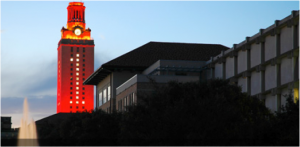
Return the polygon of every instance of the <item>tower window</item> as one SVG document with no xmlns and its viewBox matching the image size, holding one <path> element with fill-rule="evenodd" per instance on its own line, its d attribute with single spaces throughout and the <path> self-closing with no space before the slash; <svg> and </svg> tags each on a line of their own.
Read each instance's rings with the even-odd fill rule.
<svg viewBox="0 0 300 147">
<path fill-rule="evenodd" d="M 85 98 L 86 97 L 82 97 L 83 101 Z"/>
<path fill-rule="evenodd" d="M 69 93 L 72 94 L 72 92 Z"/>
<path fill-rule="evenodd" d="M 73 47 L 71 47 L 71 52 L 73 52 Z"/>
<path fill-rule="evenodd" d="M 79 66 L 79 63 L 76 63 L 76 66 Z"/>
<path fill-rule="evenodd" d="M 83 73 L 83 76 L 85 76 L 85 73 Z"/>
<path fill-rule="evenodd" d="M 81 79 L 84 81 L 85 79 L 86 78 Z"/>
<path fill-rule="evenodd" d="M 76 96 L 76 99 L 79 99 L 79 96 Z"/>
<path fill-rule="evenodd" d="M 83 57 L 85 57 L 85 54 L 83 54 Z"/>
<path fill-rule="evenodd" d="M 72 96 L 69 98 L 72 99 Z"/>
<path fill-rule="evenodd" d="M 83 87 L 82 90 L 85 90 L 85 87 Z"/>
<path fill-rule="evenodd" d="M 79 82 L 76 82 L 76 85 L 79 85 Z"/>
<path fill-rule="evenodd" d="M 73 58 L 70 58 L 70 61 L 73 61 Z"/>
<path fill-rule="evenodd" d="M 73 54 L 71 54 L 71 57 L 73 57 Z"/>
<path fill-rule="evenodd" d="M 76 90 L 76 94 L 79 94 L 78 90 L 77 92 Z"/>
<path fill-rule="evenodd" d="M 83 64 L 83 67 L 85 67 L 85 64 Z"/>
<path fill-rule="evenodd" d="M 71 80 L 74 78 L 70 77 L 70 81 Z"/>
<path fill-rule="evenodd" d="M 84 105 L 82 108 L 83 109 L 85 109 Z"/>
<path fill-rule="evenodd" d="M 77 47 L 77 52 L 79 52 L 79 47 Z"/>
<path fill-rule="evenodd" d="M 70 90 L 72 90 L 72 87 L 70 87 Z"/>
<path fill-rule="evenodd" d="M 76 68 L 76 71 L 79 71 L 79 68 Z M 83 70 L 84 72 L 84 69 Z"/>
<path fill-rule="evenodd" d="M 76 54 L 76 57 L 79 57 L 79 54 Z"/>
<path fill-rule="evenodd" d="M 85 52 L 85 48 L 83 48 L 83 52 Z"/>
<path fill-rule="evenodd" d="M 83 70 L 84 71 L 85 71 L 84 67 Z"/>
<path fill-rule="evenodd" d="M 72 109 L 72 106 L 69 107 Z"/>
<path fill-rule="evenodd" d="M 72 82 L 70 82 L 70 85 L 72 85 Z"/>
<path fill-rule="evenodd" d="M 83 59 L 83 62 L 85 62 L 85 59 Z"/>
<path fill-rule="evenodd" d="M 72 101 L 70 101 L 70 104 L 72 104 Z"/>
<path fill-rule="evenodd" d="M 72 62 L 71 65 L 72 66 L 73 66 Z"/>
<path fill-rule="evenodd" d="M 85 93 L 86 92 L 82 92 L 83 96 Z"/>
<path fill-rule="evenodd" d="M 76 77 L 76 80 L 79 80 L 79 77 Z"/>
<path fill-rule="evenodd" d="M 74 73 L 70 73 L 71 77 L 73 74 Z"/>
<path fill-rule="evenodd" d="M 85 104 L 85 101 L 82 101 L 82 104 Z"/>
<path fill-rule="evenodd" d="M 74 69 L 70 68 L 71 71 Z"/>
<path fill-rule="evenodd" d="M 78 109 L 78 106 L 76 106 L 76 109 Z M 78 103 L 77 102 L 77 104 L 78 104 Z"/>
<path fill-rule="evenodd" d="M 79 62 L 79 58 L 77 58 L 76 61 Z M 83 60 L 84 60 L 84 59 L 83 58 Z"/>
<path fill-rule="evenodd" d="M 77 104 L 80 102 L 76 101 L 76 105 Z"/>
<path fill-rule="evenodd" d="M 76 90 L 79 90 L 79 87 L 76 87 Z"/>
<path fill-rule="evenodd" d="M 79 76 L 79 74 L 80 73 L 76 72 L 76 75 Z"/>
</svg>

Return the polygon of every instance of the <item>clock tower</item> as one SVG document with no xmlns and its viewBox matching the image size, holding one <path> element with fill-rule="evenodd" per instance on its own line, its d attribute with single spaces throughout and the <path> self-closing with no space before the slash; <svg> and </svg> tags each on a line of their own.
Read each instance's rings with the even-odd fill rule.
<svg viewBox="0 0 300 147">
<path fill-rule="evenodd" d="M 57 51 L 58 49 L 57 76 L 57 113 L 63 112 L 64 113 L 80 112 L 93 110 L 94 104 L 94 92 L 93 85 L 83 85 L 83 81 L 94 71 L 94 40 L 90 38 L 91 31 L 88 27 L 86 30 L 85 17 L 85 7 L 83 2 L 70 2 L 67 8 L 68 14 L 68 18 L 66 28 L 63 27 L 61 30 L 61 40 L 59 41 Z"/>
</svg>

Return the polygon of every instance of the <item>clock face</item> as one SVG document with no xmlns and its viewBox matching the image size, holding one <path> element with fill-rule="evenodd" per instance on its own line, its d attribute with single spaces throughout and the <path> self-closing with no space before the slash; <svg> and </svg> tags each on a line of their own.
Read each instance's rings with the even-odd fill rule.
<svg viewBox="0 0 300 147">
<path fill-rule="evenodd" d="M 74 30 L 75 35 L 77 35 L 77 36 L 81 34 L 81 30 L 78 28 Z"/>
</svg>

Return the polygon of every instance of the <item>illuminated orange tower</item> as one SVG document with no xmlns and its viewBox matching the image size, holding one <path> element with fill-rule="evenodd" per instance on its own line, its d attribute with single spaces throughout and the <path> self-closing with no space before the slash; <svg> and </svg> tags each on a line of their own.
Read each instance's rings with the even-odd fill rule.
<svg viewBox="0 0 300 147">
<path fill-rule="evenodd" d="M 89 111 L 93 109 L 94 105 L 94 101 L 93 97 L 94 93 L 93 86 L 91 85 L 82 85 L 83 81 L 94 71 L 94 40 L 92 40 L 90 36 L 91 31 L 88 27 L 86 30 L 85 19 L 85 5 L 81 2 L 70 2 L 67 8 L 68 12 L 68 16 L 67 27 L 61 29 L 61 39 L 58 44 L 58 49 L 57 91 L 57 113 L 63 112 L 67 113 L 74 112 L 81 112 L 86 110 Z"/>
</svg>

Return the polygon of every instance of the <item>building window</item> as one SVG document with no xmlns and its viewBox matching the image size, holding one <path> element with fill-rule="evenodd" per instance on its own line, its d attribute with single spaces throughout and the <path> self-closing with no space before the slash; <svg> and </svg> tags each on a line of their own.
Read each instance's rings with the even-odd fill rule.
<svg viewBox="0 0 300 147">
<path fill-rule="evenodd" d="M 69 93 L 72 94 L 72 92 Z"/>
<path fill-rule="evenodd" d="M 85 54 L 83 54 L 83 57 L 85 57 Z"/>
<path fill-rule="evenodd" d="M 85 87 L 83 87 L 82 90 L 85 90 Z"/>
<path fill-rule="evenodd" d="M 99 106 L 101 106 L 103 102 L 102 96 L 102 92 L 100 92 L 99 95 Z"/>
<path fill-rule="evenodd" d="M 79 47 L 77 47 L 77 52 L 79 52 Z"/>
<path fill-rule="evenodd" d="M 79 68 L 76 68 L 76 71 L 79 71 Z M 84 70 L 83 69 L 83 71 L 84 71 Z"/>
<path fill-rule="evenodd" d="M 76 76 L 79 76 L 79 72 L 76 72 Z"/>
<path fill-rule="evenodd" d="M 76 105 L 77 104 L 80 102 L 76 101 Z"/>
<path fill-rule="evenodd" d="M 77 58 L 76 61 L 79 62 L 79 58 Z"/>
<path fill-rule="evenodd" d="M 79 87 L 76 87 L 76 90 L 79 90 Z"/>
<path fill-rule="evenodd" d="M 111 96 L 111 92 L 110 87 L 109 85 L 107 89 L 108 101 L 109 101 Z"/>
<path fill-rule="evenodd" d="M 72 96 L 69 98 L 72 99 Z"/>
<path fill-rule="evenodd" d="M 84 105 L 82 108 L 83 109 L 85 109 Z"/>
<path fill-rule="evenodd" d="M 76 94 L 79 94 L 78 90 L 77 92 L 76 90 Z"/>
<path fill-rule="evenodd" d="M 72 109 L 72 106 L 69 107 Z"/>
<path fill-rule="evenodd" d="M 85 71 L 85 68 L 83 68 L 83 71 Z"/>
<path fill-rule="evenodd" d="M 70 68 L 71 71 L 74 69 Z"/>
<path fill-rule="evenodd" d="M 83 67 L 85 67 L 85 64 L 83 64 Z"/>
<path fill-rule="evenodd" d="M 79 99 L 79 96 L 76 96 L 76 99 Z"/>
<path fill-rule="evenodd" d="M 83 92 L 82 94 L 84 95 L 86 93 Z"/>
<path fill-rule="evenodd" d="M 79 54 L 76 54 L 76 57 L 79 57 Z"/>
<path fill-rule="evenodd" d="M 70 82 L 70 85 L 72 85 L 72 82 Z"/>
<path fill-rule="evenodd" d="M 85 101 L 82 101 L 82 104 L 85 104 Z"/>
<path fill-rule="evenodd" d="M 83 101 L 85 98 L 86 97 L 82 97 Z"/>
<path fill-rule="evenodd" d="M 70 73 L 71 77 L 73 74 L 74 73 Z"/>
<path fill-rule="evenodd" d="M 105 88 L 103 91 L 103 103 L 106 103 L 107 99 L 107 92 L 106 94 L 107 90 Z"/>
<path fill-rule="evenodd" d="M 76 80 L 79 80 L 79 77 L 76 77 Z"/>
<path fill-rule="evenodd" d="M 76 106 L 76 109 L 78 109 L 78 106 Z"/>
<path fill-rule="evenodd" d="M 72 87 L 70 87 L 70 90 L 72 90 Z"/>
<path fill-rule="evenodd" d="M 71 47 L 71 52 L 73 52 L 73 47 Z"/>
<path fill-rule="evenodd" d="M 79 66 L 79 63 L 76 63 L 76 66 Z"/>
<path fill-rule="evenodd" d="M 73 61 L 73 58 L 70 58 L 70 61 Z"/>
<path fill-rule="evenodd" d="M 72 101 L 70 101 L 70 104 L 72 104 Z"/>
<path fill-rule="evenodd" d="M 71 54 L 71 57 L 73 57 L 73 54 Z"/>
<path fill-rule="evenodd" d="M 85 79 L 86 78 L 83 78 L 83 82 Z"/>
<path fill-rule="evenodd" d="M 85 62 L 85 59 L 83 59 L 83 62 Z"/>
<path fill-rule="evenodd" d="M 72 66 L 73 66 L 72 62 L 71 65 Z"/>
<path fill-rule="evenodd" d="M 85 76 L 85 73 L 81 74 L 84 76 Z"/>
<path fill-rule="evenodd" d="M 79 82 L 76 82 L 76 85 L 79 85 Z"/>
<path fill-rule="evenodd" d="M 83 52 L 85 52 L 85 48 L 83 48 Z"/>
<path fill-rule="evenodd" d="M 70 77 L 70 81 L 71 80 L 74 78 Z"/>
</svg>

